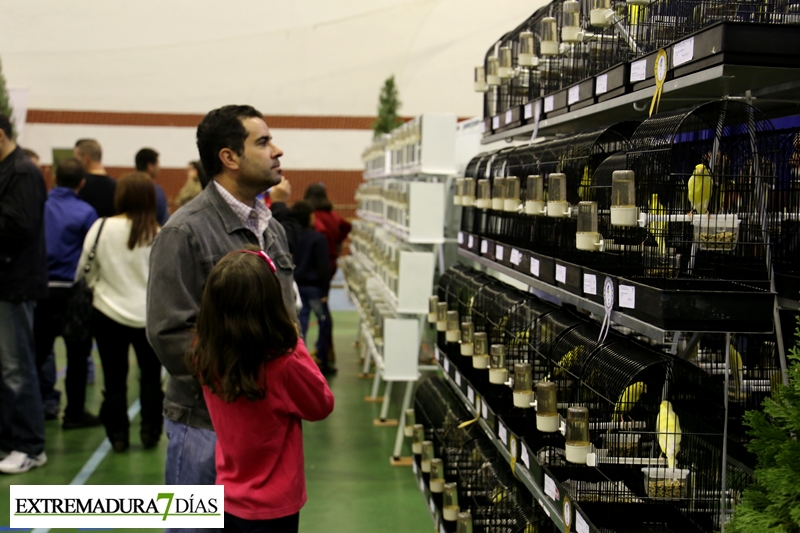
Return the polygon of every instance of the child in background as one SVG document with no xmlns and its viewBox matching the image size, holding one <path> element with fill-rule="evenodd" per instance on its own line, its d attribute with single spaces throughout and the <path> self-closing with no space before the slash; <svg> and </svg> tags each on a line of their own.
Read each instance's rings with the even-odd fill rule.
<svg viewBox="0 0 800 533">
<path fill-rule="evenodd" d="M 311 310 L 316 315 L 319 326 L 316 355 L 323 375 L 333 375 L 337 371 L 329 364 L 328 355 L 329 349 L 332 344 L 332 331 L 330 315 L 326 304 L 331 275 L 325 236 L 314 229 L 314 210 L 307 201 L 297 201 L 292 208 L 292 215 L 302 229 L 297 235 L 297 240 L 293 254 L 295 265 L 294 276 L 299 290 L 302 306 L 299 313 L 302 335 L 305 341 Z"/>
<path fill-rule="evenodd" d="M 247 249 L 226 255 L 212 270 L 205 287 L 196 324 L 197 334 L 195 347 L 187 353 L 187 364 L 203 386 L 204 396 L 217 437 L 216 452 L 216 483 L 225 486 L 225 530 L 244 532 L 298 532 L 300 510 L 306 501 L 301 420 L 315 421 L 324 419 L 332 412 L 334 400 L 326 381 L 308 353 L 284 305 L 274 264 L 264 251 Z"/>
</svg>

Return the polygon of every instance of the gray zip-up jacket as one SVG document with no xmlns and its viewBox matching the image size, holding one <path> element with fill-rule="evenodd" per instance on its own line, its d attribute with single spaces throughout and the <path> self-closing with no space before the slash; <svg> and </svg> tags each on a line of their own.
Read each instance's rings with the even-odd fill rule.
<svg viewBox="0 0 800 533">
<path fill-rule="evenodd" d="M 200 384 L 189 372 L 185 363 L 185 354 L 193 338 L 193 330 L 206 280 L 212 268 L 224 256 L 249 244 L 258 245 L 256 234 L 245 227 L 214 186 L 209 186 L 198 196 L 175 213 L 156 237 L 151 253 L 147 297 L 147 338 L 170 375 L 164 403 L 164 415 L 169 419 L 189 426 L 206 429 L 213 429 Z M 275 263 L 282 290 L 283 301 L 292 318 L 296 321 L 295 302 L 293 287 L 293 265 L 283 226 L 273 219 L 264 234 L 265 250 Z"/>
</svg>

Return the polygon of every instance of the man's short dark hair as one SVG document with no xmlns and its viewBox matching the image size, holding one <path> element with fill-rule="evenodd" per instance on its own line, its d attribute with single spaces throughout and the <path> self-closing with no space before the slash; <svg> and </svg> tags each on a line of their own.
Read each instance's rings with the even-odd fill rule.
<svg viewBox="0 0 800 533">
<path fill-rule="evenodd" d="M 222 163 L 219 158 L 220 149 L 228 148 L 241 156 L 244 150 L 244 142 L 247 137 L 248 133 L 242 122 L 243 119 L 254 117 L 263 119 L 263 114 L 251 106 L 241 105 L 229 105 L 211 111 L 206 115 L 198 126 L 196 136 L 198 149 L 202 164 L 209 177 L 213 178 L 222 172 Z"/>
<path fill-rule="evenodd" d="M 313 208 L 309 202 L 304 200 L 296 201 L 292 207 L 291 212 L 292 215 L 302 228 L 306 228 L 310 227 L 311 221 L 311 217 L 314 212 Z"/>
<path fill-rule="evenodd" d="M 0 129 L 4 132 L 5 136 L 9 138 L 9 139 L 13 139 L 13 126 L 9 117 L 4 114 L 0 113 Z"/>
<path fill-rule="evenodd" d="M 102 162 L 102 149 L 100 143 L 94 139 L 84 138 L 77 141 L 75 146 L 80 154 L 89 156 L 92 162 Z"/>
<path fill-rule="evenodd" d="M 58 162 L 56 170 L 56 186 L 65 187 L 71 189 L 76 189 L 84 178 L 84 172 L 80 161 L 74 158 L 67 158 Z"/>
<path fill-rule="evenodd" d="M 135 166 L 137 171 L 143 172 L 147 171 L 148 165 L 157 163 L 159 156 L 158 152 L 151 148 L 141 148 L 135 156 Z"/>
</svg>

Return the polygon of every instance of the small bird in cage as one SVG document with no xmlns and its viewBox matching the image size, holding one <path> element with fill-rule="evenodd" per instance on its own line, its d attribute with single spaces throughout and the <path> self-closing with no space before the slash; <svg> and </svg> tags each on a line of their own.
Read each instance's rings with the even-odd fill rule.
<svg viewBox="0 0 800 533">
<path fill-rule="evenodd" d="M 733 379 L 729 391 L 729 397 L 734 400 L 743 400 L 745 395 L 742 390 L 743 380 L 744 382 L 743 362 L 741 354 L 731 344 L 730 348 L 729 363 L 729 368 Z"/>
<path fill-rule="evenodd" d="M 687 195 L 693 211 L 699 214 L 706 213 L 710 216 L 709 206 L 713 190 L 713 181 L 710 175 L 710 172 L 707 166 L 701 163 L 696 166 L 693 173 L 687 182 L 688 190 Z"/>
<path fill-rule="evenodd" d="M 585 348 L 583 345 L 579 345 L 565 354 L 559 361 L 558 366 L 553 372 L 553 375 L 557 378 L 562 379 L 566 377 L 566 372 L 570 371 L 571 369 L 585 353 Z M 549 373 L 542 381 L 550 381 L 551 376 Z"/>
<path fill-rule="evenodd" d="M 663 454 L 666 455 L 669 468 L 674 470 L 675 464 L 675 457 L 679 452 L 682 433 L 678 417 L 673 410 L 671 402 L 665 400 L 661 402 L 659 414 L 656 420 L 656 426 L 658 434 L 658 442 Z"/>
<path fill-rule="evenodd" d="M 615 406 L 614 414 L 612 416 L 612 422 L 617 423 L 622 422 L 624 416 L 632 410 L 640 399 L 642 394 L 647 392 L 647 386 L 641 381 L 633 384 L 627 387 L 620 396 Z"/>
</svg>

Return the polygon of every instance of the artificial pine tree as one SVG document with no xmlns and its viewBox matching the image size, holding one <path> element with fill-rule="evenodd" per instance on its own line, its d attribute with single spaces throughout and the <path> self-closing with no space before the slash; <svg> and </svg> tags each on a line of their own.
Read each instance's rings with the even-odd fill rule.
<svg viewBox="0 0 800 533">
<path fill-rule="evenodd" d="M 752 411 L 745 414 L 745 421 L 751 428 L 750 433 L 754 438 L 747 447 L 757 456 L 758 464 L 755 473 L 756 482 L 744 492 L 743 498 L 726 529 L 727 533 L 800 533 L 800 443 L 797 438 L 800 433 L 800 316 L 795 334 L 796 342 L 789 355 L 789 385 L 777 387 L 773 398 L 764 399 L 764 412 Z"/>
<path fill-rule="evenodd" d="M 381 134 L 389 133 L 403 122 L 398 113 L 401 103 L 398 96 L 398 92 L 393 75 L 386 79 L 380 93 L 379 99 L 378 116 L 373 125 L 374 134 L 374 138 L 378 138 Z"/>
<path fill-rule="evenodd" d="M 7 91 L 5 78 L 2 72 L 2 64 L 0 61 L 0 114 L 4 114 L 11 119 L 13 124 L 13 111 L 10 103 L 10 99 Z"/>
</svg>

